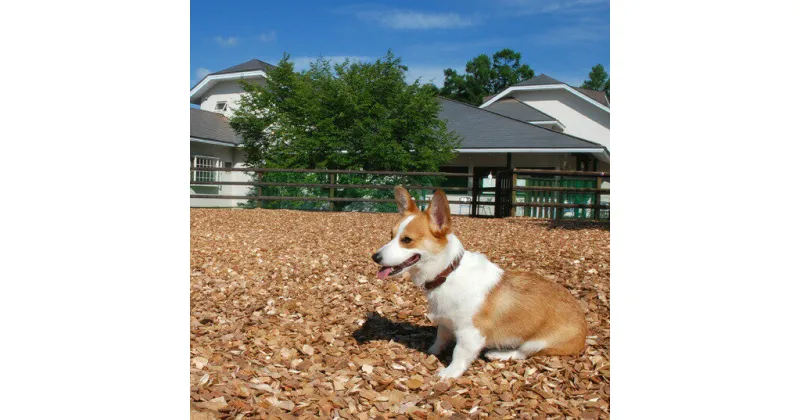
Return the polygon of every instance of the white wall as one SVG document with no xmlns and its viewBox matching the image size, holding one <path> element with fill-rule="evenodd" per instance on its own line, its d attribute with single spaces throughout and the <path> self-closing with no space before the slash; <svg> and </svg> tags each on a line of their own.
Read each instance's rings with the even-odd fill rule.
<svg viewBox="0 0 800 420">
<path fill-rule="evenodd" d="M 559 120 L 565 127 L 564 132 L 584 139 L 602 144 L 610 150 L 610 114 L 607 112 L 563 89 L 555 89 L 551 90 L 513 92 L 513 96 L 531 106 Z"/>
<path fill-rule="evenodd" d="M 245 167 L 244 156 L 244 151 L 233 147 L 208 144 L 196 142 L 190 142 L 190 155 L 193 157 L 197 155 L 219 158 L 223 162 L 231 162 L 234 168 L 238 168 Z M 249 190 L 249 186 L 214 186 L 190 185 L 190 194 L 209 194 L 246 196 Z M 240 203 L 243 204 L 248 200 L 216 199 L 204 199 L 192 198 L 190 201 L 190 207 L 237 207 Z M 251 180 L 250 172 L 219 172 L 219 181 L 241 181 L 246 182 Z"/>
<path fill-rule="evenodd" d="M 200 108 L 207 111 L 215 111 L 216 102 L 228 101 L 228 110 L 222 114 L 231 117 L 234 109 L 238 107 L 238 102 L 244 92 L 238 81 L 223 81 L 217 82 L 203 95 Z M 256 83 L 263 84 L 263 78 L 260 77 L 256 79 L 245 79 L 251 83 Z"/>
</svg>

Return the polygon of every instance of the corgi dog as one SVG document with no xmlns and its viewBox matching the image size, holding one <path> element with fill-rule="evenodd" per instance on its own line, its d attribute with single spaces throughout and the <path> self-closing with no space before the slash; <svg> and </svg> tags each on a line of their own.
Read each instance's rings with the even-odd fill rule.
<svg viewBox="0 0 800 420">
<path fill-rule="evenodd" d="M 428 316 L 437 326 L 437 337 L 428 352 L 437 356 L 454 338 L 456 342 L 450 365 L 437 373 L 442 378 L 456 378 L 462 375 L 485 348 L 492 348 L 485 356 L 492 360 L 520 360 L 532 355 L 577 355 L 584 349 L 587 330 L 584 314 L 577 300 L 563 287 L 536 274 L 527 272 L 506 272 L 479 253 L 466 251 L 459 240 L 453 233 L 453 225 L 448 200 L 443 191 L 437 190 L 424 213 L 418 209 L 407 190 L 399 186 L 395 190 L 395 199 L 402 217 L 392 229 L 391 239 L 372 256 L 373 261 L 381 265 L 376 277 L 382 279 L 408 272 L 414 283 L 424 291 L 429 305 Z"/>
</svg>

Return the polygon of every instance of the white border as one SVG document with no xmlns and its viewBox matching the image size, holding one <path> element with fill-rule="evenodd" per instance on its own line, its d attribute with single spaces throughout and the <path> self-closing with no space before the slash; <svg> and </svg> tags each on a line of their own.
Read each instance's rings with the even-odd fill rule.
<svg viewBox="0 0 800 420">
<path fill-rule="evenodd" d="M 190 137 L 190 141 L 194 142 L 211 144 L 225 146 L 235 148 L 243 147 L 243 145 L 239 144 L 235 144 L 224 142 L 212 140 L 205 139 L 194 137 Z"/>
<path fill-rule="evenodd" d="M 565 84 L 555 84 L 551 85 L 527 86 L 513 86 L 508 88 L 485 103 L 479 106 L 480 109 L 490 105 L 503 97 L 509 93 L 516 91 L 530 91 L 545 90 L 564 89 L 568 91 L 606 112 L 610 113 L 610 108 L 607 107 L 599 103 L 569 86 Z"/>
<path fill-rule="evenodd" d="M 208 76 L 190 91 L 190 101 L 194 99 L 195 95 L 200 95 L 212 87 L 205 88 L 205 86 L 212 82 L 241 79 L 245 78 L 249 78 L 257 76 L 267 77 L 265 72 L 260 70 L 232 73 L 217 75 L 210 75 Z"/>
</svg>

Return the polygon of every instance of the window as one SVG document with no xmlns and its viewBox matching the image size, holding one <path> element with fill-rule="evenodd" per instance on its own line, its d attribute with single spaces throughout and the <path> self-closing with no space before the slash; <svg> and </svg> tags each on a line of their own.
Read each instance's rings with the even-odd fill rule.
<svg viewBox="0 0 800 420">
<path fill-rule="evenodd" d="M 204 171 L 199 169 L 192 172 L 192 181 L 197 183 L 210 182 L 214 182 L 218 181 L 218 171 Z M 193 159 L 194 167 L 199 168 L 217 168 L 221 167 L 219 159 L 214 157 L 194 156 Z"/>
<path fill-rule="evenodd" d="M 227 109 L 227 102 L 225 101 L 221 101 L 223 102 L 217 102 L 215 106 L 215 111 L 226 111 Z"/>
</svg>

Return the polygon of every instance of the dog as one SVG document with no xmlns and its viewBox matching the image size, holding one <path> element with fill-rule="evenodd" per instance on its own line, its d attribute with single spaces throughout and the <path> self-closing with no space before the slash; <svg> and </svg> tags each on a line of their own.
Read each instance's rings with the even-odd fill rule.
<svg viewBox="0 0 800 420">
<path fill-rule="evenodd" d="M 393 192 L 402 219 L 392 228 L 391 239 L 372 256 L 373 261 L 381 265 L 376 277 L 383 279 L 408 272 L 413 282 L 424 291 L 429 305 L 428 316 L 437 326 L 437 337 L 428 352 L 437 356 L 455 338 L 452 362 L 437 374 L 442 378 L 456 378 L 462 375 L 485 348 L 493 348 L 485 356 L 492 360 L 522 360 L 531 355 L 578 355 L 584 350 L 587 331 L 584 314 L 578 302 L 565 288 L 535 274 L 527 272 L 506 272 L 482 254 L 466 251 L 459 240 L 453 233 L 453 222 L 447 197 L 442 190 L 436 191 L 424 213 L 418 209 L 407 190 L 398 185 Z"/>
</svg>

